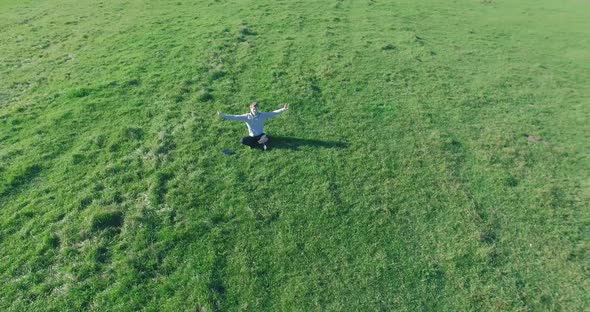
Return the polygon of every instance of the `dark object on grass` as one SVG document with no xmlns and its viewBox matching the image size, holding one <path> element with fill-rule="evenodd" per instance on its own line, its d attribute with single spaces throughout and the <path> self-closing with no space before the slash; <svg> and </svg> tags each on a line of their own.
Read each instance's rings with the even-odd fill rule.
<svg viewBox="0 0 590 312">
<path fill-rule="evenodd" d="M 118 211 L 108 211 L 104 212 L 101 212 L 92 217 L 91 230 L 96 231 L 106 229 L 111 227 L 114 228 L 118 228 L 122 226 L 124 222 L 124 216 L 122 212 Z"/>
<path fill-rule="evenodd" d="M 223 152 L 225 155 L 231 155 L 235 153 L 234 151 L 228 149 L 224 149 Z"/>
<path fill-rule="evenodd" d="M 392 44 L 388 44 L 384 46 L 383 45 L 382 50 L 387 51 L 396 50 L 396 46 Z"/>
</svg>

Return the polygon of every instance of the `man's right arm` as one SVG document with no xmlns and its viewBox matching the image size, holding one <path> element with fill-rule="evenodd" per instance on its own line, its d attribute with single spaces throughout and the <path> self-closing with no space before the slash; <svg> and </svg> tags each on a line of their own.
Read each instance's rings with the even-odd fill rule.
<svg viewBox="0 0 590 312">
<path fill-rule="evenodd" d="M 247 120 L 247 114 L 237 115 L 224 114 L 219 112 L 218 111 L 218 116 L 223 119 L 225 119 L 243 121 Z"/>
</svg>

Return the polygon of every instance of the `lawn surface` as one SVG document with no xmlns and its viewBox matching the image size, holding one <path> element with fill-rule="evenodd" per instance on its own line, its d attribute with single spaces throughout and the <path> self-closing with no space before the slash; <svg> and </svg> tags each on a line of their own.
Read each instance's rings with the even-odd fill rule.
<svg viewBox="0 0 590 312">
<path fill-rule="evenodd" d="M 0 311 L 48 310 L 177 311 L 299 311 L 450 310 L 582 311 L 590 309 L 590 2 L 578 0 L 466 1 L 312 0 L 175 1 L 0 0 Z M 249 150 L 238 143 L 246 133 L 244 123 L 217 119 L 215 113 L 243 114 L 253 99 L 267 112 L 289 102 L 291 109 L 267 122 L 267 132 L 275 138 L 269 151 Z"/>
</svg>

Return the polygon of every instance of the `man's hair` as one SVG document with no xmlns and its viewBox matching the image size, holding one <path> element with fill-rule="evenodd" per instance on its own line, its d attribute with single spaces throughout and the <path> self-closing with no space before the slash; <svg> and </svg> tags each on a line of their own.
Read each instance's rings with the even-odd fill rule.
<svg viewBox="0 0 590 312">
<path fill-rule="evenodd" d="M 249 106 L 251 107 L 256 106 L 259 104 L 255 101 L 254 101 L 252 102 L 251 102 Z"/>
</svg>

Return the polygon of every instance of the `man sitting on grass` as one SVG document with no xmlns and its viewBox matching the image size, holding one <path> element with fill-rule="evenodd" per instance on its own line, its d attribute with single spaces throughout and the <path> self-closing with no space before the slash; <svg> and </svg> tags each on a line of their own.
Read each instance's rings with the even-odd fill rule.
<svg viewBox="0 0 590 312">
<path fill-rule="evenodd" d="M 244 121 L 248 127 L 249 136 L 241 138 L 241 143 L 249 146 L 253 148 L 259 147 L 267 151 L 267 144 L 270 139 L 264 132 L 264 120 L 277 115 L 288 109 L 288 104 L 284 104 L 284 107 L 271 112 L 259 112 L 257 102 L 252 102 L 250 105 L 250 112 L 242 115 L 233 115 L 223 114 L 218 111 L 217 113 L 220 118 L 225 119 Z"/>
</svg>

